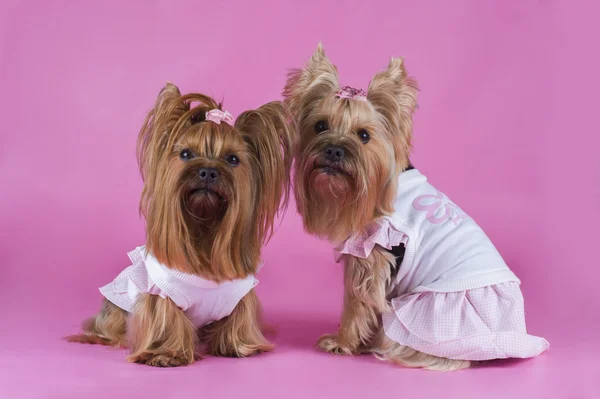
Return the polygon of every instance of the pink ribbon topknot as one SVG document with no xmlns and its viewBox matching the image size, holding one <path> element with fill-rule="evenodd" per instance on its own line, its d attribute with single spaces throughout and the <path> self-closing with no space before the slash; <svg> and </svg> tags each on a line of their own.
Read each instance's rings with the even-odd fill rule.
<svg viewBox="0 0 600 399">
<path fill-rule="evenodd" d="M 231 113 L 217 109 L 213 109 L 206 112 L 205 120 L 211 121 L 217 124 L 221 124 L 222 121 L 232 126 L 234 125 L 234 119 Z"/>
<path fill-rule="evenodd" d="M 343 86 L 336 94 L 336 96 L 340 98 L 344 98 L 356 100 L 361 101 L 367 101 L 367 94 L 364 90 L 360 89 L 358 89 L 348 86 Z"/>
</svg>

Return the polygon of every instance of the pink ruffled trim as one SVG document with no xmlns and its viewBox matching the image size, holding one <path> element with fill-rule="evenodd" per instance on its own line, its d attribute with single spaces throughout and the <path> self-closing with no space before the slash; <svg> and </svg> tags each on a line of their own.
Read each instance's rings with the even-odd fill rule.
<svg viewBox="0 0 600 399">
<path fill-rule="evenodd" d="M 383 324 L 386 335 L 391 339 L 403 345 L 431 355 L 453 359 L 478 361 L 505 358 L 527 358 L 537 356 L 549 348 L 548 342 L 543 338 L 527 334 L 525 323 L 523 299 L 518 282 L 509 282 L 465 291 L 447 293 L 431 292 L 409 293 L 392 299 L 393 311 L 383 314 Z"/>
<path fill-rule="evenodd" d="M 377 220 L 373 223 L 362 233 L 349 238 L 345 241 L 335 248 L 335 259 L 338 263 L 343 254 L 348 254 L 356 257 L 367 258 L 372 251 L 375 245 L 379 245 L 389 250 L 393 247 L 402 243 L 406 244 L 408 239 L 406 235 L 393 227 L 388 219 L 382 218 Z"/>
<path fill-rule="evenodd" d="M 136 297 L 140 294 L 148 293 L 173 300 L 180 309 L 186 311 L 199 300 L 204 299 L 195 294 L 191 294 L 189 288 L 199 288 L 203 290 L 209 290 L 221 289 L 221 294 L 207 296 L 208 300 L 214 302 L 213 313 L 218 311 L 222 318 L 229 315 L 242 297 L 258 284 L 258 280 L 254 275 L 250 275 L 243 279 L 230 280 L 219 283 L 196 276 L 169 269 L 162 265 L 154 258 L 147 254 L 145 246 L 140 246 L 127 253 L 133 265 L 123 270 L 113 281 L 99 289 L 103 296 L 114 304 L 127 311 L 132 313 Z M 197 314 L 193 321 L 203 320 L 206 315 Z M 262 260 L 257 266 L 257 271 L 261 269 L 263 265 Z M 198 322 L 201 327 L 206 322 Z"/>
<path fill-rule="evenodd" d="M 210 289 L 214 289 L 236 282 L 237 280 L 226 281 L 219 283 L 194 275 L 170 269 L 167 270 L 165 266 L 158 264 L 158 261 L 154 258 L 152 258 L 156 265 L 160 265 L 157 267 L 153 267 L 150 273 L 152 278 L 158 279 L 161 277 L 174 278 L 178 280 L 201 288 Z M 148 255 L 145 246 L 140 246 L 129 252 L 128 255 L 133 265 L 148 271 L 146 264 Z M 264 264 L 263 260 L 258 262 L 256 274 L 261 270 Z M 148 289 L 151 290 L 153 286 L 149 286 Z M 155 294 L 155 292 L 149 291 L 150 293 Z M 151 273 L 153 269 L 155 273 Z"/>
</svg>

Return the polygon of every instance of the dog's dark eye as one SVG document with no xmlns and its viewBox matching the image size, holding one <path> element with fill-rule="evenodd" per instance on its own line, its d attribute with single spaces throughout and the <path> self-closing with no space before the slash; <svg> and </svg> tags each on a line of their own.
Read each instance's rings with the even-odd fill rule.
<svg viewBox="0 0 600 399">
<path fill-rule="evenodd" d="M 234 155 L 230 155 L 228 156 L 227 156 L 226 160 L 229 165 L 236 167 L 239 163 L 240 162 L 238 157 Z"/>
<path fill-rule="evenodd" d="M 201 112 L 192 115 L 191 120 L 192 124 L 196 124 L 205 120 L 205 113 Z"/>
<path fill-rule="evenodd" d="M 315 127 L 314 128 L 316 133 L 320 133 L 329 129 L 327 122 L 323 121 L 318 121 L 315 125 Z"/>
<path fill-rule="evenodd" d="M 365 144 L 369 142 L 370 138 L 370 136 L 366 129 L 362 129 L 357 132 L 359 138 L 363 144 Z"/>
<path fill-rule="evenodd" d="M 185 149 L 180 152 L 180 158 L 183 160 L 189 160 L 194 158 L 194 154 L 188 149 Z"/>
</svg>

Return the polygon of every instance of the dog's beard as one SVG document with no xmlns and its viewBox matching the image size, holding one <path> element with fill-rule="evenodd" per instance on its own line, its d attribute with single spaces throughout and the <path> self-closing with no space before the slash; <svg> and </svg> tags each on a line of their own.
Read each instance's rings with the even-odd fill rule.
<svg viewBox="0 0 600 399">
<path fill-rule="evenodd" d="M 347 202 L 352 200 L 354 188 L 354 183 L 352 177 L 344 171 L 336 167 L 330 166 L 315 166 L 309 173 L 309 177 L 308 187 L 315 198 L 321 201 L 333 202 L 339 206 L 344 206 Z"/>
<path fill-rule="evenodd" d="M 204 229 L 201 227 L 209 227 L 214 228 L 223 217 L 227 207 L 226 201 L 222 194 L 209 188 L 194 188 L 185 196 L 186 208 L 190 217 L 190 223 L 195 225 L 193 230 Z"/>
<path fill-rule="evenodd" d="M 359 158 L 357 152 L 347 147 L 348 158 L 342 162 L 329 162 L 323 159 L 320 150 L 305 153 L 298 161 L 296 168 L 296 178 L 295 191 L 299 213 L 303 216 L 304 224 L 307 231 L 336 243 L 345 240 L 350 236 L 365 229 L 374 219 L 390 212 L 396 190 L 391 185 L 395 178 L 390 175 L 390 171 L 383 166 L 386 162 L 380 158 L 366 157 Z"/>
<path fill-rule="evenodd" d="M 297 165 L 296 174 L 295 194 L 299 212 L 303 216 L 305 228 L 309 232 L 333 241 L 339 241 L 347 238 L 352 230 L 354 209 L 357 201 L 357 189 L 355 177 L 356 172 L 351 169 L 349 165 L 333 164 L 318 158 L 308 158 Z"/>
</svg>

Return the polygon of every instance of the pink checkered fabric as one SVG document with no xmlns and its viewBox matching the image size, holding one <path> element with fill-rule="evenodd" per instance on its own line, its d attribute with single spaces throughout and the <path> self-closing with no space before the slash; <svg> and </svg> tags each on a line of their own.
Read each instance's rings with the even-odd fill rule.
<svg viewBox="0 0 600 399">
<path fill-rule="evenodd" d="M 445 358 L 477 361 L 504 358 L 527 358 L 537 356 L 549 348 L 549 344 L 545 339 L 527 334 L 525 325 L 523 297 L 517 282 L 507 282 L 490 286 L 459 292 L 444 293 L 436 292 L 409 293 L 393 299 L 392 304 L 394 311 L 383 314 L 383 322 L 386 335 L 394 341 L 422 352 Z"/>
<path fill-rule="evenodd" d="M 362 258 L 367 258 L 372 251 L 375 245 L 379 245 L 389 250 L 401 243 L 407 244 L 408 237 L 403 233 L 397 230 L 393 227 L 388 219 L 380 218 L 367 227 L 365 231 L 350 238 L 340 244 L 334 251 L 336 263 L 338 262 L 343 254 L 348 254 Z"/>
<path fill-rule="evenodd" d="M 462 360 L 485 360 L 510 357 L 523 358 L 537 356 L 550 347 L 546 339 L 526 334 L 523 298 L 519 287 L 520 281 L 508 267 L 496 249 L 479 226 L 443 194 L 428 183 L 426 177 L 415 169 L 401 174 L 398 181 L 399 190 L 394 205 L 394 214 L 376 220 L 365 231 L 349 238 L 336 247 L 336 261 L 344 254 L 367 259 L 376 245 L 389 249 L 402 243 L 406 247 L 405 255 L 397 274 L 390 295 L 392 311 L 383 314 L 384 329 L 388 337 L 402 345 L 436 356 Z"/>
<path fill-rule="evenodd" d="M 99 289 L 103 296 L 117 306 L 128 312 L 132 312 L 139 296 L 147 293 L 170 299 L 184 312 L 189 320 L 197 327 L 202 327 L 214 321 L 219 320 L 230 315 L 233 310 L 246 294 L 258 284 L 258 280 L 253 273 L 243 278 L 225 281 L 219 283 L 193 274 L 184 273 L 162 264 L 146 250 L 145 246 L 140 246 L 128 254 L 133 264 L 124 270 L 111 282 Z"/>
</svg>

